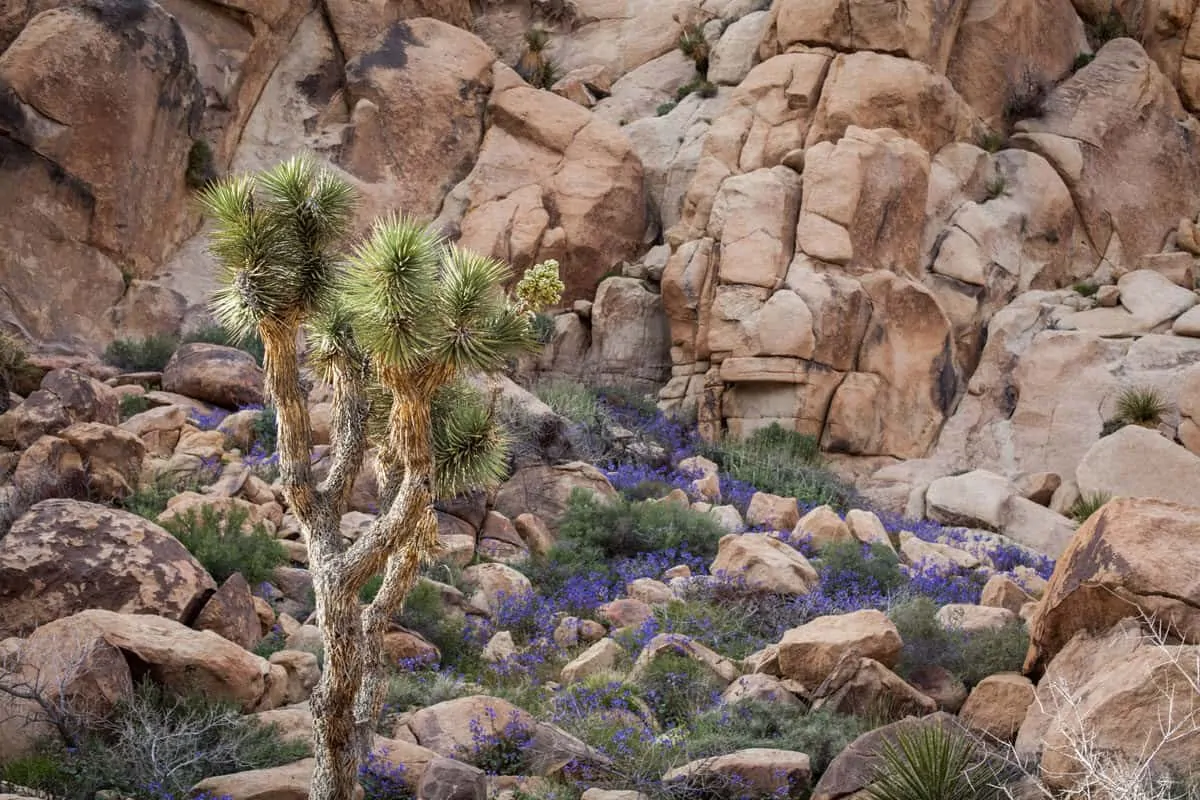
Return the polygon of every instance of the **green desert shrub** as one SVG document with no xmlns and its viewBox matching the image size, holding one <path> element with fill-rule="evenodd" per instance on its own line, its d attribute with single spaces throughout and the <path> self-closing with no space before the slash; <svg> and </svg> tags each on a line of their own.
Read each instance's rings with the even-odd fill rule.
<svg viewBox="0 0 1200 800">
<path fill-rule="evenodd" d="M 219 176 L 216 168 L 214 154 L 210 144 L 205 140 L 199 139 L 194 141 L 189 151 L 185 177 L 187 185 L 193 189 L 202 189 Z"/>
<path fill-rule="evenodd" d="M 969 688 L 991 675 L 1022 670 L 1029 643 L 1029 638 L 1024 623 L 1018 619 L 998 629 L 969 633 L 953 628 L 944 628 L 936 618 L 938 607 L 930 598 L 916 597 L 894 605 L 888 614 L 899 632 L 904 645 L 897 673 L 906 678 L 921 667 L 940 666 L 956 676 Z"/>
<path fill-rule="evenodd" d="M 533 393 L 557 414 L 577 424 L 592 427 L 603 424 L 607 418 L 596 394 L 588 387 L 578 382 L 558 379 L 538 380 L 531 388 Z"/>
<path fill-rule="evenodd" d="M 1107 13 L 1101 14 L 1085 25 L 1087 37 L 1094 50 L 1098 49 L 1108 42 L 1115 39 L 1129 36 L 1129 30 L 1123 17 L 1116 8 L 1111 8 Z"/>
<path fill-rule="evenodd" d="M 205 568 L 216 581 L 222 582 L 238 571 L 252 585 L 269 580 L 275 567 L 288 564 L 288 555 L 282 544 L 260 524 L 245 531 L 244 526 L 248 519 L 248 511 L 242 508 L 233 508 L 225 514 L 207 505 L 197 512 L 195 508 L 162 524 Z"/>
<path fill-rule="evenodd" d="M 715 556 L 718 542 L 725 532 L 711 516 L 672 503 L 632 502 L 622 497 L 601 500 L 587 490 L 577 489 L 571 495 L 559 527 L 559 540 L 546 556 L 527 563 L 523 568 L 540 590 L 554 592 L 573 575 L 590 572 L 612 574 L 614 560 L 677 548 L 708 559 Z"/>
<path fill-rule="evenodd" d="M 237 341 L 221 328 L 213 325 L 205 325 L 185 333 L 181 336 L 158 334 L 143 338 L 126 338 L 114 340 L 106 349 L 103 358 L 106 363 L 124 370 L 134 372 L 161 372 L 173 354 L 183 344 L 198 342 L 238 348 L 252 355 L 261 367 L 263 360 L 263 344 L 256 334 L 245 342 Z"/>
<path fill-rule="evenodd" d="M 698 73 L 702 76 L 706 76 L 709 64 L 710 52 L 709 45 L 703 31 L 703 26 L 697 23 L 692 23 L 683 28 L 678 38 L 677 43 L 678 48 L 683 54 L 694 62 Z"/>
<path fill-rule="evenodd" d="M 22 342 L 15 337 L 0 331 L 0 414 L 9 409 L 9 392 L 19 392 L 26 387 L 21 385 L 29 382 L 33 369 L 28 360 L 28 354 Z"/>
<path fill-rule="evenodd" d="M 676 103 L 680 102 L 690 95 L 694 93 L 703 98 L 711 98 L 716 96 L 718 92 L 718 87 L 714 84 L 702 78 L 697 78 L 679 87 L 676 91 L 675 99 Z"/>
<path fill-rule="evenodd" d="M 729 707 L 722 707 L 701 713 L 693 721 L 686 745 L 689 759 L 707 758 L 749 748 L 769 748 L 799 751 L 809 754 L 814 782 L 820 778 L 834 758 L 857 737 L 869 730 L 869 724 L 863 719 L 826 710 L 802 712 L 790 707 L 758 700 L 744 700 Z"/>
<path fill-rule="evenodd" d="M 35 756 L 0 767 L 0 778 L 50 793 L 64 800 L 93 800 L 99 790 L 112 790 L 116 796 L 146 800 L 188 796 L 192 786 L 207 777 L 283 765 L 308 756 L 307 745 L 282 740 L 276 728 L 262 725 L 252 717 L 242 715 L 236 706 L 201 696 L 180 697 L 145 682 L 106 719 L 93 724 L 73 752 L 49 748 Z"/>
<path fill-rule="evenodd" d="M 445 672 L 430 670 L 402 670 L 389 675 L 386 704 L 393 711 L 401 712 L 423 708 L 454 699 L 471 695 L 478 692 L 479 687 L 471 685 L 458 676 Z"/>
<path fill-rule="evenodd" d="M 143 395 L 125 395 L 120 398 L 119 409 L 120 419 L 123 421 L 151 409 L 153 405 L 150 400 Z"/>
<path fill-rule="evenodd" d="M 1010 123 L 1025 119 L 1038 118 L 1043 114 L 1045 106 L 1051 87 L 1050 83 L 1030 68 L 1025 68 L 1009 87 L 1005 98 L 1004 113 L 1005 119 Z"/>
<path fill-rule="evenodd" d="M 1093 282 L 1087 281 L 1082 281 L 1073 285 L 1073 290 L 1082 296 L 1087 297 L 1092 297 L 1099 291 L 1099 285 Z"/>
<path fill-rule="evenodd" d="M 874 779 L 866 792 L 872 800 L 999 800 L 1008 796 L 1003 789 L 1006 782 L 1003 769 L 987 753 L 965 734 L 933 725 L 898 730 L 894 738 L 884 738 L 875 767 Z"/>
<path fill-rule="evenodd" d="M 895 551 L 881 543 L 875 543 L 867 547 L 856 541 L 830 542 L 819 549 L 818 558 L 822 576 L 822 591 L 828 595 L 849 597 L 870 596 L 876 595 L 886 597 L 901 589 L 909 581 L 901 571 L 899 559 Z"/>
<path fill-rule="evenodd" d="M 1126 424 L 1149 426 L 1154 427 L 1161 423 L 1170 409 L 1170 405 L 1156 387 L 1140 386 L 1124 389 L 1117 398 L 1115 419 Z"/>
<path fill-rule="evenodd" d="M 685 725 L 699 713 L 712 707 L 717 701 L 723 687 L 701 662 L 687 655 L 668 653 L 654 659 L 637 681 L 637 688 L 641 697 L 653 712 L 656 719 L 665 729 Z"/>
<path fill-rule="evenodd" d="M 180 344 L 179 338 L 167 335 L 154 335 L 138 339 L 116 339 L 106 348 L 103 358 L 106 363 L 124 370 L 135 372 L 161 371 Z"/>
<path fill-rule="evenodd" d="M 537 341 L 543 345 L 548 344 L 552 341 L 555 331 L 555 321 L 553 316 L 544 312 L 539 312 L 534 315 L 533 322 L 533 327 Z"/>
<path fill-rule="evenodd" d="M 721 443 L 702 446 L 701 452 L 734 478 L 749 483 L 761 491 L 784 496 L 796 497 L 801 503 L 816 505 L 828 504 L 842 510 L 850 507 L 856 498 L 853 487 L 824 467 L 817 438 L 784 429 L 777 422 L 768 427 L 761 429 L 744 441 L 727 440 Z"/>
</svg>

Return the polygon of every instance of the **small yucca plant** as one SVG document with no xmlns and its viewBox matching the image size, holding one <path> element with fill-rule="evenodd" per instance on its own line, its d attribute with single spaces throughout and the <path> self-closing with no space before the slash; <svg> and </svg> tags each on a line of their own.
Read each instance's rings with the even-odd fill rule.
<svg viewBox="0 0 1200 800">
<path fill-rule="evenodd" d="M 540 27 L 532 27 L 525 34 L 525 50 L 514 69 L 531 85 L 537 88 L 548 89 L 559 79 L 558 68 L 554 61 L 548 57 L 545 51 L 549 44 L 549 31 Z"/>
<path fill-rule="evenodd" d="M 897 730 L 894 741 L 884 739 L 874 781 L 865 792 L 874 800 L 999 800 L 1004 797 L 1002 773 L 974 743 L 963 734 L 934 725 L 927 725 L 914 729 Z"/>
<path fill-rule="evenodd" d="M 1092 492 L 1081 495 L 1069 509 L 1066 515 L 1081 525 L 1111 499 L 1111 495 L 1104 492 Z"/>
<path fill-rule="evenodd" d="M 1127 424 L 1140 425 L 1146 427 L 1158 427 L 1170 409 L 1170 405 L 1158 390 L 1153 387 L 1142 386 L 1125 389 L 1118 398 L 1116 419 Z"/>
</svg>

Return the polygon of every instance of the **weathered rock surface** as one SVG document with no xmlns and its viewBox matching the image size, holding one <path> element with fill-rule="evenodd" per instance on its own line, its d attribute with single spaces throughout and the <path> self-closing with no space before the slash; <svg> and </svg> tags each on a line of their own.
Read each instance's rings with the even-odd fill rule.
<svg viewBox="0 0 1200 800">
<path fill-rule="evenodd" d="M 163 389 L 227 408 L 263 403 L 263 375 L 252 356 L 235 348 L 203 343 L 184 344 L 176 351 L 163 369 L 162 385 Z"/>
<path fill-rule="evenodd" d="M 1104 633 L 1119 620 L 1142 613 L 1152 617 L 1188 642 L 1200 644 L 1200 557 L 1192 545 L 1200 525 L 1200 509 L 1152 499 L 1120 498 L 1110 501 L 1081 527 L 1058 562 L 1043 598 L 1030 622 L 1031 645 L 1025 670 L 1043 669 L 1077 632 Z"/>
<path fill-rule="evenodd" d="M 1053 656 L 1039 684 L 1036 697 L 1018 733 L 1016 747 L 1021 756 L 1039 761 L 1044 780 L 1055 789 L 1068 789 L 1079 780 L 1079 766 L 1070 743 L 1085 735 L 1091 746 L 1114 757 L 1135 760 L 1142 757 L 1148 736 L 1192 717 L 1200 703 L 1194 680 L 1194 666 L 1200 651 L 1195 645 L 1154 645 L 1146 641 L 1144 632 L 1130 620 L 1091 634 L 1082 630 Z M 1155 751 L 1154 766 L 1171 771 L 1189 769 L 1200 756 L 1194 737 L 1172 737 Z"/>
<path fill-rule="evenodd" d="M 123 275 L 144 276 L 161 263 L 192 226 L 185 175 L 194 137 L 198 137 L 204 99 L 190 60 L 186 40 L 175 18 L 150 0 L 90 0 L 64 5 L 45 3 L 32 6 L 37 11 L 0 56 L 0 102 L 5 109 L 0 145 L 3 155 L 5 188 L 0 205 L 6 224 L 0 234 L 0 271 L 6 291 L 0 302 L 0 318 L 34 339 L 90 353 L 104 346 L 114 335 L 105 313 L 126 291 Z"/>
<path fill-rule="evenodd" d="M 968 728 L 1001 741 L 1012 742 L 1035 699 L 1034 686 L 1029 679 L 1016 673 L 1002 673 L 985 678 L 973 688 L 959 714 L 960 719 Z"/>
<path fill-rule="evenodd" d="M 1096 494 L 1140 498 L 1151 498 L 1195 506 L 1200 503 L 1196 490 L 1200 483 L 1200 457 L 1177 445 L 1155 431 L 1136 425 L 1126 425 L 1115 433 L 1100 440 L 1084 455 L 1074 475 L 1082 495 Z"/>
<path fill-rule="evenodd" d="M 495 509 L 511 519 L 527 512 L 537 514 L 552 532 L 557 532 L 558 524 L 566 508 L 571 492 L 576 489 L 585 489 L 593 492 L 601 499 L 615 497 L 616 493 L 604 475 L 594 467 L 581 461 L 558 466 L 536 466 L 519 470 L 500 488 L 494 503 Z"/>
<path fill-rule="evenodd" d="M 478 695 L 443 702 L 418 711 L 408 720 L 407 727 L 420 745 L 446 757 L 460 756 L 476 743 L 474 730 L 481 731 L 484 737 L 499 734 L 510 724 L 527 730 L 531 736 L 529 755 L 538 774 L 546 774 L 576 757 L 584 761 L 603 760 L 597 754 L 577 739 L 549 724 L 537 722 L 529 713 L 500 698 Z"/>
<path fill-rule="evenodd" d="M 843 658 L 849 655 L 868 658 L 880 662 L 886 667 L 893 666 L 899 659 L 902 643 L 898 630 L 881 611 L 865 610 L 847 614 L 821 617 L 786 632 L 779 644 L 779 663 L 782 676 L 797 680 L 807 687 L 814 688 L 827 678 Z"/>
<path fill-rule="evenodd" d="M 784 595 L 806 595 L 818 584 L 818 573 L 802 554 L 773 536 L 765 534 L 730 534 L 721 538 L 716 559 L 712 562 L 711 571 L 713 575 L 724 575 L 745 585 L 745 589 Z"/>
<path fill-rule="evenodd" d="M 217 589 L 210 575 L 179 542 L 152 522 L 130 513 L 80 501 L 53 499 L 40 502 L 18 520 L 0 543 L 0 634 L 11 635 L 86 609 L 105 609 L 126 614 L 154 614 L 189 623 L 210 591 Z"/>
<path fill-rule="evenodd" d="M 552 93 L 539 91 L 506 78 L 488 100 L 490 122 L 472 172 L 455 188 L 442 211 L 440 224 L 457 228 L 462 246 L 520 264 L 532 264 L 550 257 L 559 260 L 566 289 L 562 302 L 591 298 L 600 276 L 623 260 L 633 258 L 641 244 L 646 224 L 642 166 L 627 138 L 616 126 L 593 117 L 587 110 Z"/>
<path fill-rule="evenodd" d="M 211 631 L 194 631 L 175 621 L 145 614 L 124 614 L 103 610 L 87 610 L 42 626 L 43 634 L 84 639 L 101 639 L 144 665 L 150 678 L 177 693 L 200 692 L 210 697 L 236 703 L 246 712 L 267 709 L 261 703 L 272 694 L 270 663 Z"/>
</svg>

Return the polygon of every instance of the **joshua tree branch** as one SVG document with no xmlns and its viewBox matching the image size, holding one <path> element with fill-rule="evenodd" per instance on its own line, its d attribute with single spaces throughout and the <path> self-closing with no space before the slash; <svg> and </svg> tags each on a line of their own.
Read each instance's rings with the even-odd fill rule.
<svg viewBox="0 0 1200 800">
<path fill-rule="evenodd" d="M 365 370 L 348 367 L 335 367 L 333 389 L 331 442 L 333 446 L 332 466 L 328 475 L 318 491 L 339 514 L 348 506 L 353 484 L 361 469 L 366 446 L 367 421 L 370 409 L 370 403 L 366 391 Z"/>
<path fill-rule="evenodd" d="M 311 425 L 300 377 L 296 339 L 298 324 L 294 321 L 289 323 L 262 323 L 259 328 L 265 354 L 265 382 L 268 395 L 276 407 L 278 422 L 278 446 L 280 457 L 280 473 L 285 495 L 295 514 L 301 521 L 310 518 L 316 509 L 318 496 L 314 486 L 311 461 L 312 441 Z"/>
</svg>

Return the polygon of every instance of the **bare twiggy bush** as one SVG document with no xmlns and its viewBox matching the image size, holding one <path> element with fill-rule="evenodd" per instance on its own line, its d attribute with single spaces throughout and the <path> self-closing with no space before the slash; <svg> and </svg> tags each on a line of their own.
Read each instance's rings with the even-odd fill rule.
<svg viewBox="0 0 1200 800">
<path fill-rule="evenodd" d="M 1178 646 L 1172 631 L 1146 612 L 1141 612 L 1138 648 L 1152 648 L 1157 659 L 1150 664 L 1149 674 L 1162 677 L 1154 686 L 1157 723 L 1144 730 L 1127 731 L 1129 746 L 1120 751 L 1102 741 L 1086 707 L 1085 687 L 1068 685 L 1064 680 L 1050 679 L 1037 699 L 1040 711 L 1050 716 L 1053 728 L 1045 736 L 1048 751 L 1069 768 L 1053 770 L 1025 763 L 1013 747 L 1005 752 L 1010 764 L 1021 769 L 1026 777 L 1020 793 L 1008 787 L 1005 794 L 1012 800 L 1189 800 L 1200 798 L 1196 776 L 1173 774 L 1166 766 L 1168 753 L 1176 754 L 1188 742 L 1200 738 L 1200 647 Z M 1097 670 L 1110 669 L 1110 665 L 1097 665 Z"/>
</svg>

